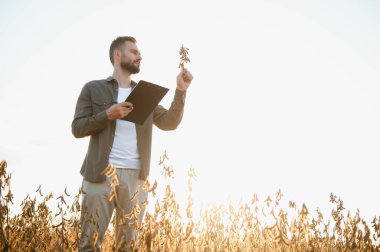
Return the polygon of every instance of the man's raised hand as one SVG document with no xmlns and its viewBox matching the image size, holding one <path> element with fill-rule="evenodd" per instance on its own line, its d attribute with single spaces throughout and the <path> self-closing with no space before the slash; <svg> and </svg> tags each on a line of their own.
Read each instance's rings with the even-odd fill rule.
<svg viewBox="0 0 380 252">
<path fill-rule="evenodd" d="M 177 78 L 177 89 L 181 90 L 182 91 L 186 91 L 187 89 L 190 85 L 193 79 L 193 77 L 191 73 L 185 68 L 184 67 L 178 75 Z"/>
</svg>

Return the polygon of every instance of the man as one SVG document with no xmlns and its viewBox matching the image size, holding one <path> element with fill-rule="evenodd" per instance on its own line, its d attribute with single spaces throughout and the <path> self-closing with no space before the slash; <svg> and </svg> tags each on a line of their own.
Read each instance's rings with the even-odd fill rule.
<svg viewBox="0 0 380 252">
<path fill-rule="evenodd" d="M 111 62 L 114 68 L 113 74 L 108 79 L 91 81 L 84 86 L 79 96 L 76 107 L 74 119 L 72 123 L 72 133 L 77 138 L 90 136 L 88 151 L 81 169 L 81 173 L 83 177 L 82 188 L 83 192 L 81 216 L 81 235 L 79 246 L 79 251 L 89 251 L 100 250 L 102 242 L 114 209 L 116 208 L 116 247 L 118 251 L 125 251 L 129 246 L 131 240 L 136 238 L 134 231 L 128 224 L 125 215 L 131 212 L 136 203 L 140 204 L 141 212 L 139 222 L 141 222 L 144 210 L 141 204 L 146 199 L 147 194 L 144 190 L 140 190 L 149 173 L 150 168 L 152 129 L 153 124 L 163 130 L 174 130 L 179 124 L 182 118 L 186 91 L 192 81 L 193 77 L 184 67 L 177 76 L 177 86 L 172 104 L 168 110 L 159 105 L 155 108 L 153 112 L 142 125 L 132 123 L 121 119 L 128 115 L 133 109 L 133 104 L 124 101 L 136 84 L 130 77 L 139 72 L 142 58 L 134 37 L 117 37 L 111 44 L 109 53 Z M 114 190 L 117 202 L 108 200 L 111 192 L 111 179 L 102 173 L 110 163 L 116 167 L 116 174 L 120 183 Z M 132 196 L 139 190 L 138 198 Z"/>
</svg>

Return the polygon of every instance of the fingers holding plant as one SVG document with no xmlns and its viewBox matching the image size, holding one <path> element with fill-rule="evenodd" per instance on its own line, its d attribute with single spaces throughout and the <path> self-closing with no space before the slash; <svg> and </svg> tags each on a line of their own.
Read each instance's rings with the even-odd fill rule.
<svg viewBox="0 0 380 252">
<path fill-rule="evenodd" d="M 182 91 L 186 91 L 187 89 L 190 85 L 193 79 L 193 75 L 185 68 L 185 64 L 190 62 L 190 60 L 188 57 L 188 48 L 186 48 L 182 45 L 179 52 L 180 56 L 180 62 L 179 66 L 181 69 L 181 70 L 177 77 L 177 88 Z"/>
</svg>

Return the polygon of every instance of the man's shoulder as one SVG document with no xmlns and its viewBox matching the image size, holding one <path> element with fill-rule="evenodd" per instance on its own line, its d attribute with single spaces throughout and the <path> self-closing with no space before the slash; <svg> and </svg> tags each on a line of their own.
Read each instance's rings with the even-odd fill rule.
<svg viewBox="0 0 380 252">
<path fill-rule="evenodd" d="M 86 85 L 104 85 L 108 83 L 109 83 L 108 79 L 99 79 L 95 80 L 92 80 L 87 82 Z"/>
<path fill-rule="evenodd" d="M 85 87 L 90 88 L 100 88 L 104 87 L 103 88 L 107 86 L 108 83 L 109 85 L 109 80 L 107 79 L 100 79 L 96 80 L 92 80 L 86 83 L 85 86 Z"/>
</svg>

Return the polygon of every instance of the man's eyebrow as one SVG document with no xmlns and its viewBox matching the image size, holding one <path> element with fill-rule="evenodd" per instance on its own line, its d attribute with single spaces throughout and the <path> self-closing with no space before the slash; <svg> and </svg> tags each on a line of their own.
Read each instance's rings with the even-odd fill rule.
<svg viewBox="0 0 380 252">
<path fill-rule="evenodd" d="M 140 54 L 140 51 L 135 49 L 130 49 L 131 52 Z"/>
</svg>

